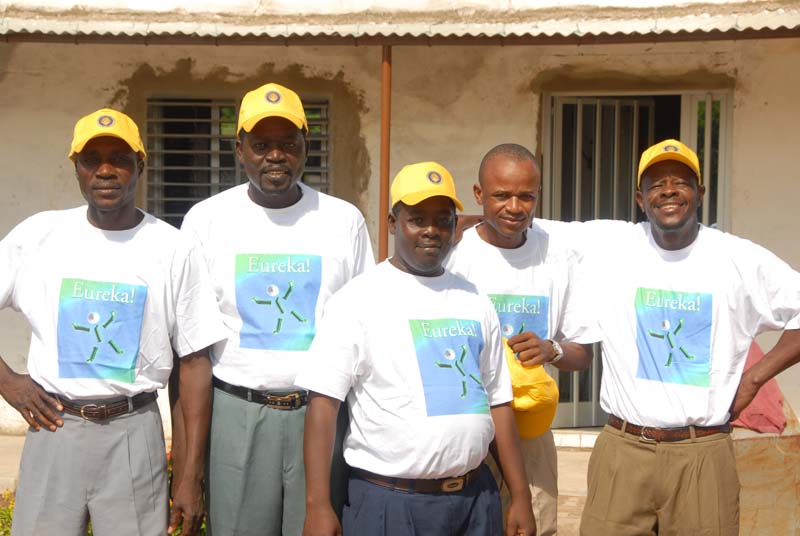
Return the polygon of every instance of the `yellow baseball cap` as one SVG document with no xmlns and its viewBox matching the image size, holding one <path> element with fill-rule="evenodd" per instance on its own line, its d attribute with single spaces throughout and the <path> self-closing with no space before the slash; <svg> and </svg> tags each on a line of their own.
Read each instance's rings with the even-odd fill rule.
<svg viewBox="0 0 800 536">
<path fill-rule="evenodd" d="M 637 185 L 637 189 L 640 187 L 642 175 L 647 168 L 659 162 L 669 160 L 674 160 L 682 163 L 689 167 L 697 176 L 698 185 L 702 185 L 701 175 L 699 165 L 699 160 L 695 152 L 680 141 L 673 139 L 667 139 L 651 146 L 642 153 L 638 169 Z"/>
<path fill-rule="evenodd" d="M 87 143 L 94 138 L 106 136 L 116 137 L 124 141 L 145 160 L 146 154 L 137 125 L 129 116 L 119 111 L 108 108 L 103 108 L 79 119 L 75 125 L 71 148 L 68 158 L 74 161 L 77 154 L 81 152 Z"/>
<path fill-rule="evenodd" d="M 504 338 L 504 344 L 507 363 L 511 378 L 513 398 L 511 403 L 520 437 L 525 438 L 534 438 L 544 433 L 550 428 L 556 413 L 559 397 L 559 393 L 557 383 L 547 372 L 542 365 L 526 367 L 520 364 Z"/>
<path fill-rule="evenodd" d="M 275 83 L 269 83 L 247 93 L 242 100 L 240 107 L 237 132 L 243 129 L 246 132 L 250 132 L 259 121 L 265 118 L 274 116 L 285 118 L 307 133 L 309 128 L 302 103 L 299 97 L 294 91 Z"/>
<path fill-rule="evenodd" d="M 392 208 L 401 201 L 407 205 L 415 205 L 431 197 L 444 196 L 452 200 L 458 210 L 463 211 L 463 205 L 456 196 L 453 177 L 445 167 L 435 162 L 422 162 L 404 166 L 395 176 L 390 189 Z"/>
</svg>

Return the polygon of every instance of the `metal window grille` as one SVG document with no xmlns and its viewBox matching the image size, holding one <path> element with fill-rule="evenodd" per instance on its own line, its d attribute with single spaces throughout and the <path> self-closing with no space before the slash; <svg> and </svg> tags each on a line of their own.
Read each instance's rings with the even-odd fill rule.
<svg viewBox="0 0 800 536">
<path fill-rule="evenodd" d="M 644 217 L 634 201 L 639 154 L 654 142 L 657 102 L 652 95 L 642 97 L 554 96 L 549 104 L 549 129 L 546 133 L 546 161 L 550 188 L 549 201 L 550 217 L 567 221 L 602 218 L 638 221 Z M 681 93 L 680 139 L 697 150 L 706 190 L 700 216 L 706 225 L 720 225 L 724 230 L 729 224 L 729 183 L 728 179 L 731 112 L 731 97 L 728 91 Z M 567 372 L 548 367 L 559 383 L 560 401 L 553 427 L 594 426 L 602 424 L 606 417 L 599 405 L 599 391 L 602 372 L 601 347 L 596 345 L 594 351 L 596 357 L 588 369 L 580 372 Z"/>
<path fill-rule="evenodd" d="M 147 130 L 148 172 L 147 203 L 149 212 L 175 226 L 180 226 L 184 215 L 195 203 L 236 185 L 246 182 L 247 178 L 235 155 L 236 127 L 238 110 L 234 101 L 207 99 L 149 99 L 147 109 Z M 330 185 L 328 109 L 328 102 L 312 102 L 305 105 L 309 128 L 309 144 L 303 181 L 315 189 L 327 193 Z"/>
<path fill-rule="evenodd" d="M 568 220 L 585 220 L 603 218 L 637 221 L 641 217 L 634 200 L 639 153 L 654 142 L 654 100 L 645 98 L 555 97 L 553 103 L 552 129 L 553 153 L 549 155 L 553 170 L 551 185 L 553 191 L 551 212 L 556 219 Z M 594 350 L 595 358 L 588 369 L 578 372 L 561 371 L 550 366 L 547 370 L 557 379 L 560 395 L 559 406 L 553 427 L 596 426 L 602 424 L 607 417 L 598 404 L 602 370 L 601 347 L 596 343 Z"/>
</svg>

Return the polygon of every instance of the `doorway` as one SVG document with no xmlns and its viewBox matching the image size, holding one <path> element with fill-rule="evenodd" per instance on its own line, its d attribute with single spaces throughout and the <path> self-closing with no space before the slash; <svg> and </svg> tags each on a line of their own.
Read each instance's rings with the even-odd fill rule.
<svg viewBox="0 0 800 536">
<path fill-rule="evenodd" d="M 727 159 L 730 137 L 731 99 L 728 91 L 602 95 L 556 94 L 545 95 L 545 127 L 543 135 L 543 214 L 545 218 L 567 221 L 584 221 L 594 219 L 617 219 L 638 222 L 645 218 L 634 199 L 639 157 L 644 150 L 655 142 L 670 138 L 680 139 L 697 152 L 706 188 L 706 201 L 700 209 L 700 219 L 707 225 L 726 229 L 728 212 Z M 599 403 L 602 372 L 601 345 L 597 344 L 594 351 L 595 359 L 588 369 L 578 372 L 567 372 L 547 367 L 558 383 L 560 394 L 558 410 L 553 424 L 554 428 L 597 426 L 604 424 L 607 418 Z"/>
</svg>

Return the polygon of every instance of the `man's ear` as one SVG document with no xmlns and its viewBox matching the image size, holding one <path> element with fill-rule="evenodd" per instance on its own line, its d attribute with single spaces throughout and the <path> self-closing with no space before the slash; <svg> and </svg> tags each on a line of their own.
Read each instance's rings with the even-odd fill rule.
<svg viewBox="0 0 800 536">
<path fill-rule="evenodd" d="M 242 149 L 243 149 L 242 145 L 243 141 L 241 133 L 236 139 L 235 146 L 235 152 L 240 162 L 241 162 L 242 158 Z"/>
<path fill-rule="evenodd" d="M 645 211 L 643 203 L 643 195 L 641 191 L 642 190 L 636 190 L 635 195 L 635 200 L 641 211 L 644 213 Z"/>
<path fill-rule="evenodd" d="M 473 193 L 476 201 L 478 205 L 482 206 L 482 189 L 480 185 L 480 183 L 475 183 L 473 186 Z"/>
<path fill-rule="evenodd" d="M 396 231 L 396 218 L 391 210 L 390 210 L 387 216 L 388 229 L 390 234 L 395 235 Z"/>
</svg>

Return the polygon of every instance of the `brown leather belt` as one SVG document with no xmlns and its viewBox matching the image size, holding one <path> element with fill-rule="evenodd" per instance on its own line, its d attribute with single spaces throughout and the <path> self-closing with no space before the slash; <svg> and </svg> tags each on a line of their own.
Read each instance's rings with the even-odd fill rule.
<svg viewBox="0 0 800 536">
<path fill-rule="evenodd" d="M 131 397 L 121 397 L 90 403 L 83 404 L 78 400 L 70 400 L 55 396 L 61 404 L 65 412 L 77 416 L 81 417 L 86 420 L 93 421 L 105 420 L 129 413 L 150 403 L 156 400 L 157 396 L 157 392 L 144 392 Z"/>
<path fill-rule="evenodd" d="M 308 393 L 304 391 L 274 393 L 269 391 L 263 391 L 255 390 L 230 384 L 213 376 L 213 386 L 230 394 L 250 402 L 258 403 L 274 409 L 285 410 L 292 410 L 300 408 L 307 404 L 308 400 Z"/>
<path fill-rule="evenodd" d="M 623 424 L 625 433 L 639 436 L 642 440 L 652 442 L 672 442 L 686 440 L 692 438 L 691 429 L 694 428 L 694 437 L 703 437 L 716 434 L 725 433 L 730 433 L 732 428 L 728 423 L 722 425 L 705 427 L 701 426 L 690 426 L 675 428 L 660 428 L 641 426 L 627 422 L 613 415 L 609 415 L 608 424 L 614 428 L 619 430 L 623 430 Z"/>
<path fill-rule="evenodd" d="M 351 474 L 353 477 L 361 479 L 386 488 L 407 492 L 426 493 L 449 493 L 461 491 L 479 478 L 481 468 L 483 463 L 476 468 L 461 476 L 451 478 L 429 479 L 412 479 L 388 477 L 380 475 L 358 468 L 351 468 Z"/>
</svg>

